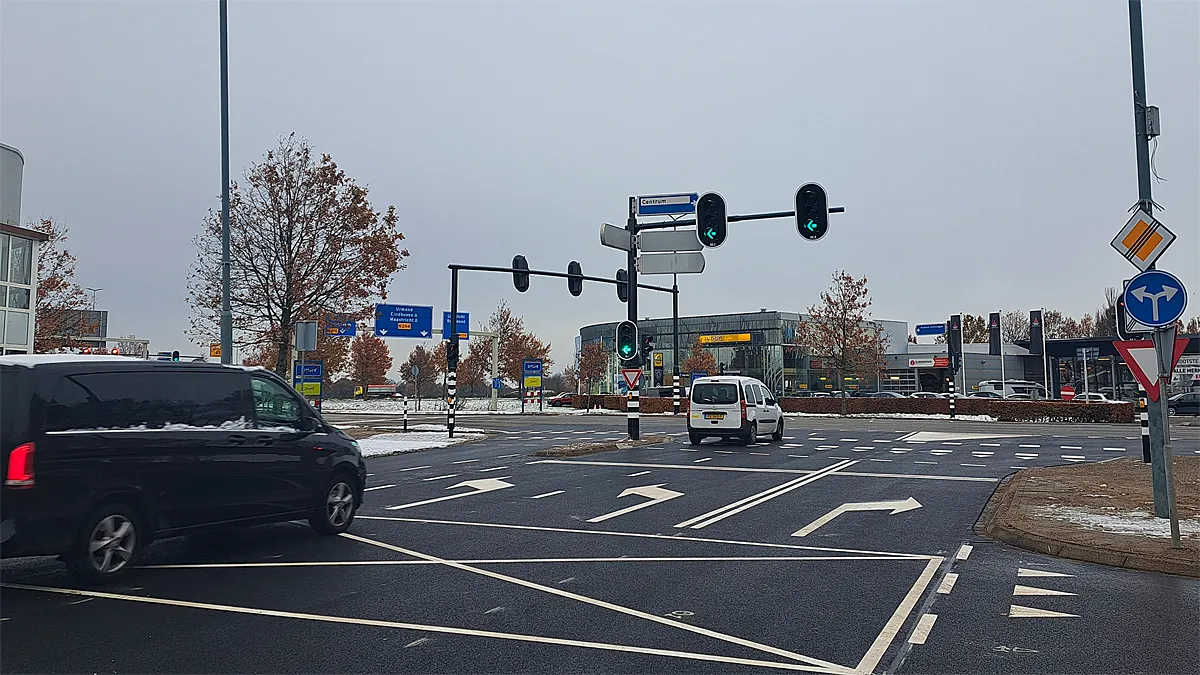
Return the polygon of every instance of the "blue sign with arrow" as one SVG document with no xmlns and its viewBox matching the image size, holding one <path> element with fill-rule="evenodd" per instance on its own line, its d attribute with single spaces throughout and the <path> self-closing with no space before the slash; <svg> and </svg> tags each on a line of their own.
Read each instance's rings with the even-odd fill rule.
<svg viewBox="0 0 1200 675">
<path fill-rule="evenodd" d="M 636 217 L 693 214 L 696 209 L 696 204 L 699 199 L 699 193 L 679 193 L 673 194 L 642 196 L 636 197 Z"/>
<path fill-rule="evenodd" d="M 492 388 L 496 390 L 501 390 L 503 386 L 503 382 L 502 378 L 498 377 L 497 378 L 493 378 L 492 383 Z"/>
<path fill-rule="evenodd" d="M 428 339 L 432 334 L 432 320 L 433 308 L 429 306 L 420 306 L 377 304 L 375 308 L 375 336 L 380 337 L 391 337 Z"/>
<path fill-rule="evenodd" d="M 920 324 L 916 325 L 915 330 L 916 335 L 941 335 L 946 333 L 946 327 L 944 323 L 939 323 L 937 324 Z"/>
<path fill-rule="evenodd" d="M 1187 302 L 1187 294 L 1181 281 L 1173 275 L 1160 270 L 1148 270 L 1135 276 L 1125 287 L 1124 298 L 1127 313 L 1137 321 L 1151 327 L 1160 327 L 1172 325 L 1183 316 Z"/>
<path fill-rule="evenodd" d="M 356 321 L 352 319 L 331 318 L 327 320 L 325 328 L 325 335 L 332 337 L 352 337 L 356 336 Z"/>
<path fill-rule="evenodd" d="M 456 323 L 460 339 L 469 339 L 469 313 L 465 312 L 458 312 Z M 444 339 L 450 339 L 455 330 L 451 325 L 451 313 L 447 311 L 443 311 L 443 318 L 442 335 Z"/>
</svg>

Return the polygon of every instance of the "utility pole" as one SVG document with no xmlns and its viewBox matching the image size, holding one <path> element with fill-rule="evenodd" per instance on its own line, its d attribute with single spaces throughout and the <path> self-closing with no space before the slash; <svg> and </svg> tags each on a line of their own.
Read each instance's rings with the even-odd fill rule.
<svg viewBox="0 0 1200 675">
<path fill-rule="evenodd" d="M 1129 0 L 1129 17 L 1137 167 L 1138 175 L 1138 206 L 1148 214 L 1153 216 L 1153 208 L 1150 157 L 1150 136 L 1147 132 L 1146 118 L 1147 103 L 1141 8 L 1141 0 Z M 1163 388 L 1157 400 L 1148 400 L 1148 415 L 1152 472 L 1153 497 L 1156 517 L 1168 519 L 1169 515 L 1167 455 L 1164 451 L 1166 435 L 1166 417 L 1163 413 L 1165 392 Z"/>
<path fill-rule="evenodd" d="M 221 290 L 222 307 L 220 321 L 221 364 L 232 364 L 233 347 L 232 342 L 232 317 L 230 279 L 231 275 L 230 220 L 229 210 L 230 202 L 228 80 L 227 7 L 227 0 L 219 0 L 220 58 L 220 97 L 222 176 L 222 198 L 221 221 L 222 243 Z"/>
</svg>

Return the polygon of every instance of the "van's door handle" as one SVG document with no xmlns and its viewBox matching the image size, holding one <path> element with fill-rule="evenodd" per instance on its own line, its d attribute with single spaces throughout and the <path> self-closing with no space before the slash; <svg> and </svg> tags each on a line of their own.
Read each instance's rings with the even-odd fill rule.
<svg viewBox="0 0 1200 675">
<path fill-rule="evenodd" d="M 256 445 L 264 446 L 268 446 L 273 445 L 274 439 L 268 436 L 259 436 L 255 441 Z"/>
<path fill-rule="evenodd" d="M 230 444 L 235 445 L 244 445 L 247 439 L 246 436 L 242 435 L 235 434 L 229 436 L 227 440 Z"/>
</svg>

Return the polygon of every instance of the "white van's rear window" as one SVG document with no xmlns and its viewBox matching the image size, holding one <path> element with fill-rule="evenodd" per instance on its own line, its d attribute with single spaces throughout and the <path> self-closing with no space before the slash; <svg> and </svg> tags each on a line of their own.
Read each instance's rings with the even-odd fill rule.
<svg viewBox="0 0 1200 675">
<path fill-rule="evenodd" d="M 737 384 L 731 383 L 700 383 L 692 387 L 692 402 L 700 404 L 733 404 L 739 401 Z"/>
</svg>

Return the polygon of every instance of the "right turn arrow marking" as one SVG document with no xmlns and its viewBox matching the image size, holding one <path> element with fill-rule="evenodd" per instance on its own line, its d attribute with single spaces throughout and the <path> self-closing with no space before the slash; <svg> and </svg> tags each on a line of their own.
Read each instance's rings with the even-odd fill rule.
<svg viewBox="0 0 1200 675">
<path fill-rule="evenodd" d="M 889 510 L 893 515 L 923 507 L 915 498 L 911 497 L 905 500 L 872 502 L 852 503 L 843 504 L 792 534 L 792 536 L 803 537 L 811 533 L 843 513 L 855 511 Z"/>
<path fill-rule="evenodd" d="M 649 498 L 650 500 L 587 520 L 592 523 L 600 522 L 667 501 L 683 495 L 683 493 L 664 488 L 661 484 L 627 488 L 619 494 L 618 499 L 631 495 L 636 495 Z"/>
</svg>

